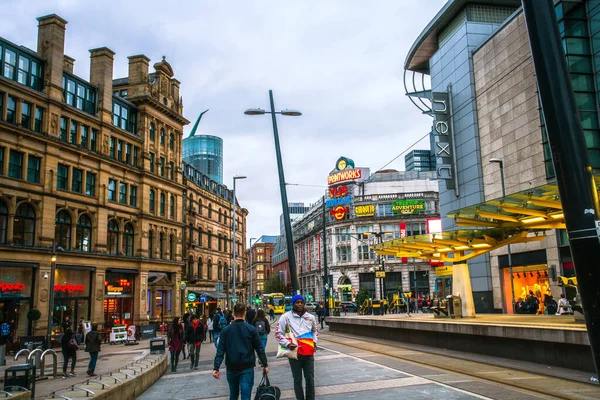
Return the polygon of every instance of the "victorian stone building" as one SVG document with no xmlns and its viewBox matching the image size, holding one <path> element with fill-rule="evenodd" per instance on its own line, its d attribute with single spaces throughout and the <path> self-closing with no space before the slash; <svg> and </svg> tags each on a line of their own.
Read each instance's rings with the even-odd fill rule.
<svg viewBox="0 0 600 400">
<path fill-rule="evenodd" d="M 186 294 L 181 283 L 195 275 L 199 281 L 213 286 L 218 278 L 218 265 L 229 266 L 232 192 L 186 167 L 186 174 L 182 169 L 182 128 L 190 122 L 184 117 L 179 81 L 174 78 L 174 71 L 165 59 L 152 65 L 145 55 L 130 56 L 127 78 L 113 79 L 114 52 L 107 48 L 90 49 L 90 77 L 85 79 L 74 74 L 75 60 L 64 54 L 66 21 L 55 14 L 39 18 L 37 52 L 0 38 L 0 228 L 0 322 L 16 319 L 18 336 L 45 332 L 48 321 L 50 291 L 55 292 L 51 319 L 54 330 L 60 330 L 61 322 L 68 314 L 74 321 L 82 317 L 107 327 L 118 324 L 138 324 L 147 321 L 163 321 L 180 314 Z M 239 240 L 244 240 L 246 212 L 239 211 Z M 42 312 L 38 322 L 28 321 L 27 314 L 32 307 Z M 202 270 L 185 270 L 188 257 Z M 193 249 L 195 239 L 202 250 Z M 186 236 L 193 238 L 186 244 Z"/>
</svg>

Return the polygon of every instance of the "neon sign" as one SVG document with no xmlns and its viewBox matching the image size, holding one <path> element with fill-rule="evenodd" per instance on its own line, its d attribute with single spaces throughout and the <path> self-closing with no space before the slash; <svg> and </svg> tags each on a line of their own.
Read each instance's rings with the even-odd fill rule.
<svg viewBox="0 0 600 400">
<path fill-rule="evenodd" d="M 375 208 L 374 204 L 369 204 L 365 205 L 357 205 L 355 208 L 355 212 L 357 217 L 361 217 L 374 216 L 375 212 Z"/>
<path fill-rule="evenodd" d="M 3 281 L 4 282 L 0 282 L 0 291 L 5 292 L 20 292 L 24 290 L 25 288 L 25 284 L 19 283 L 6 283 Z"/>
<path fill-rule="evenodd" d="M 344 217 L 348 214 L 349 210 L 349 208 L 340 205 L 329 211 L 331 216 L 333 216 L 335 220 L 339 221 L 344 219 Z"/>
<path fill-rule="evenodd" d="M 406 214 L 416 214 L 421 211 L 425 210 L 425 200 L 402 200 L 400 201 L 395 201 L 392 206 L 391 210 L 399 215 Z"/>
<path fill-rule="evenodd" d="M 64 292 L 71 293 L 78 291 L 84 291 L 84 285 L 82 284 L 70 285 L 72 284 L 63 284 L 65 285 L 56 284 L 54 287 L 54 291 Z"/>
<path fill-rule="evenodd" d="M 352 180 L 358 179 L 362 178 L 362 171 L 359 169 L 355 169 L 354 161 L 345 157 L 341 157 L 337 160 L 335 170 L 338 171 L 333 173 L 328 176 L 328 184 L 331 185 L 342 182 Z"/>
<path fill-rule="evenodd" d="M 349 190 L 346 185 L 336 186 L 338 187 L 329 188 L 328 192 L 330 197 L 330 199 L 326 201 L 326 207 L 332 207 L 333 209 L 329 211 L 332 216 L 338 221 L 343 220 L 348 213 L 350 209 L 344 205 L 351 204 L 352 200 L 351 196 L 349 196 Z"/>
</svg>

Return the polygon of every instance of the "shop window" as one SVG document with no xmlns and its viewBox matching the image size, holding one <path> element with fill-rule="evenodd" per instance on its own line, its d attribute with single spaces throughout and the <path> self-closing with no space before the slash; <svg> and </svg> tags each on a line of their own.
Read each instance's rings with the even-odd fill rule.
<svg viewBox="0 0 600 400">
<path fill-rule="evenodd" d="M 149 131 L 149 139 L 151 140 L 155 140 L 155 125 L 152 121 L 150 124 Z"/>
<path fill-rule="evenodd" d="M 175 260 L 175 254 L 176 250 L 175 243 L 175 237 L 172 233 L 169 237 L 169 244 L 170 260 Z"/>
<path fill-rule="evenodd" d="M 71 217 L 67 211 L 63 210 L 56 215 L 55 224 L 55 239 L 56 245 L 60 247 L 65 250 L 70 250 L 71 236 L 71 230 L 72 222 Z"/>
<path fill-rule="evenodd" d="M 9 177 L 17 179 L 22 179 L 23 175 L 23 153 L 13 150 L 10 151 L 9 164 L 8 173 Z"/>
<path fill-rule="evenodd" d="M 155 191 L 154 189 L 150 189 L 149 198 L 149 209 L 151 213 L 154 213 L 155 211 Z"/>
<path fill-rule="evenodd" d="M 114 255 L 118 254 L 119 240 L 119 231 L 117 223 L 115 220 L 111 220 L 108 222 L 107 235 L 107 250 L 109 254 L 114 254 Z"/>
<path fill-rule="evenodd" d="M 27 178 L 27 182 L 40 183 L 41 158 L 30 155 L 28 157 Z"/>
<path fill-rule="evenodd" d="M 164 232 L 160 232 L 159 237 L 159 257 L 160 259 L 164 259 L 164 248 L 165 236 Z"/>
<path fill-rule="evenodd" d="M 202 279 L 203 279 L 203 261 L 201 257 L 199 257 L 197 264 L 197 276 L 199 280 Z M 1 219 L 1 214 L 0 217 Z"/>
<path fill-rule="evenodd" d="M 30 204 L 24 203 L 17 208 L 15 215 L 13 233 L 13 243 L 18 245 L 29 246 L 33 246 L 34 242 L 36 223 L 36 215 L 34 209 Z"/>
<path fill-rule="evenodd" d="M 91 252 L 92 234 L 92 224 L 90 219 L 88 215 L 82 214 L 79 218 L 76 229 L 76 249 L 83 252 Z"/>
<path fill-rule="evenodd" d="M 7 238 L 8 218 L 8 209 L 6 205 L 3 201 L 0 200 L 0 244 L 6 244 L 7 242 Z"/>
<path fill-rule="evenodd" d="M 31 130 L 31 118 L 32 108 L 31 104 L 26 102 L 22 102 L 21 105 L 21 126 L 29 130 Z"/>
<path fill-rule="evenodd" d="M 134 254 L 134 230 L 133 226 L 129 223 L 127 223 L 124 228 L 124 245 L 125 255 L 128 256 L 132 257 Z"/>
<path fill-rule="evenodd" d="M 148 233 L 148 256 L 149 258 L 153 258 L 154 254 L 154 237 L 153 230 L 149 230 Z"/>
</svg>

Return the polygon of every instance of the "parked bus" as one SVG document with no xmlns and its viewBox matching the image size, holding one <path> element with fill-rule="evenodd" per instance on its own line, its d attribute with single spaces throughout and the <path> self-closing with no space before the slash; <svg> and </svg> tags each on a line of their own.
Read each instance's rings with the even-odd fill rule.
<svg viewBox="0 0 600 400">
<path fill-rule="evenodd" d="M 273 293 L 269 294 L 263 294 L 263 307 L 268 310 L 273 309 L 275 314 L 283 314 L 285 311 L 285 305 L 284 294 L 280 293 Z"/>
</svg>

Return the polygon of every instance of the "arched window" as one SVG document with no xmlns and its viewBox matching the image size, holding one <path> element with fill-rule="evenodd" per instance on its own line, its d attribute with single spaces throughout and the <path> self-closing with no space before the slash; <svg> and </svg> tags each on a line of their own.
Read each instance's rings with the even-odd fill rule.
<svg viewBox="0 0 600 400">
<path fill-rule="evenodd" d="M 83 214 L 79 218 L 76 229 L 76 249 L 80 251 L 87 252 L 91 252 L 92 234 L 92 224 L 90 219 L 88 215 Z"/>
<path fill-rule="evenodd" d="M 193 274 L 194 260 L 193 256 L 190 256 L 188 259 L 187 271 L 188 277 L 191 277 Z"/>
<path fill-rule="evenodd" d="M 170 260 L 174 260 L 175 258 L 175 250 L 176 252 L 175 245 L 175 235 L 173 234 L 171 234 L 169 238 L 169 244 Z"/>
<path fill-rule="evenodd" d="M 198 280 L 203 279 L 203 261 L 201 257 L 198 258 L 197 271 Z"/>
<path fill-rule="evenodd" d="M 212 206 L 209 202 L 208 209 L 208 218 L 211 219 L 212 219 Z"/>
<path fill-rule="evenodd" d="M 197 211 L 200 216 L 202 216 L 202 202 L 199 196 L 198 201 L 198 209 Z"/>
<path fill-rule="evenodd" d="M 194 195 L 190 194 L 189 201 L 188 209 L 191 211 L 195 211 L 193 200 L 193 196 Z"/>
<path fill-rule="evenodd" d="M 218 238 L 218 251 L 222 252 L 222 237 L 219 233 Z"/>
<path fill-rule="evenodd" d="M 173 133 L 171 131 L 169 141 L 169 146 L 170 150 L 174 150 L 175 146 L 175 138 Z"/>
<path fill-rule="evenodd" d="M 155 140 L 155 125 L 152 121 L 150 124 L 149 132 L 149 136 L 150 140 Z"/>
<path fill-rule="evenodd" d="M 223 280 L 223 273 L 221 261 L 218 261 L 217 272 L 218 270 L 218 280 Z"/>
<path fill-rule="evenodd" d="M 170 218 L 174 218 L 175 214 L 175 198 L 172 194 L 170 197 Z"/>
<path fill-rule="evenodd" d="M 226 211 L 224 212 L 223 213 L 223 222 L 224 224 L 228 224 L 228 215 Z"/>
<path fill-rule="evenodd" d="M 208 280 L 212 280 L 212 259 L 209 258 L 207 261 L 207 278 Z"/>
<path fill-rule="evenodd" d="M 7 238 L 8 218 L 8 209 L 6 205 L 3 201 L 0 200 L 0 244 L 6 244 L 7 242 Z"/>
<path fill-rule="evenodd" d="M 224 222 L 222 220 L 222 211 L 223 210 L 219 209 L 218 214 L 218 222 L 220 223 Z"/>
<path fill-rule="evenodd" d="M 154 189 L 150 189 L 149 200 L 149 209 L 151 213 L 154 213 L 155 211 L 155 191 Z"/>
<path fill-rule="evenodd" d="M 160 130 L 160 144 L 163 145 L 164 145 L 165 141 L 165 132 L 164 128 L 161 127 Z"/>
<path fill-rule="evenodd" d="M 15 245 L 34 246 L 34 241 L 36 222 L 36 217 L 34 209 L 30 204 L 24 203 L 17 208 L 15 215 L 13 231 L 13 241 Z"/>
<path fill-rule="evenodd" d="M 56 215 L 55 222 L 55 238 L 56 246 L 66 250 L 70 250 L 71 234 L 71 228 L 72 222 L 71 217 L 67 211 L 63 210 Z"/>
<path fill-rule="evenodd" d="M 164 193 L 161 193 L 160 196 L 160 206 L 159 204 L 160 210 L 160 214 L 163 215 L 165 214 L 165 197 Z"/>
<path fill-rule="evenodd" d="M 203 245 L 203 234 L 202 229 L 200 226 L 198 229 L 198 244 L 201 248 Z"/>
<path fill-rule="evenodd" d="M 164 232 L 160 232 L 159 237 L 159 257 L 160 259 L 164 259 L 164 246 L 165 236 Z"/>
<path fill-rule="evenodd" d="M 124 232 L 123 236 L 124 240 L 124 245 L 125 255 L 127 256 L 131 256 L 131 258 L 134 254 L 134 229 L 131 223 L 127 223 L 124 228 Z"/>
<path fill-rule="evenodd" d="M 148 256 L 149 258 L 153 258 L 154 256 L 154 239 L 153 230 L 150 229 L 148 232 Z"/>
<path fill-rule="evenodd" d="M 227 252 L 227 236 L 223 236 L 223 252 Z"/>
<path fill-rule="evenodd" d="M 115 220 L 111 220 L 108 222 L 107 233 L 107 250 L 109 254 L 118 254 L 119 240 L 119 231 L 117 222 Z"/>
</svg>

